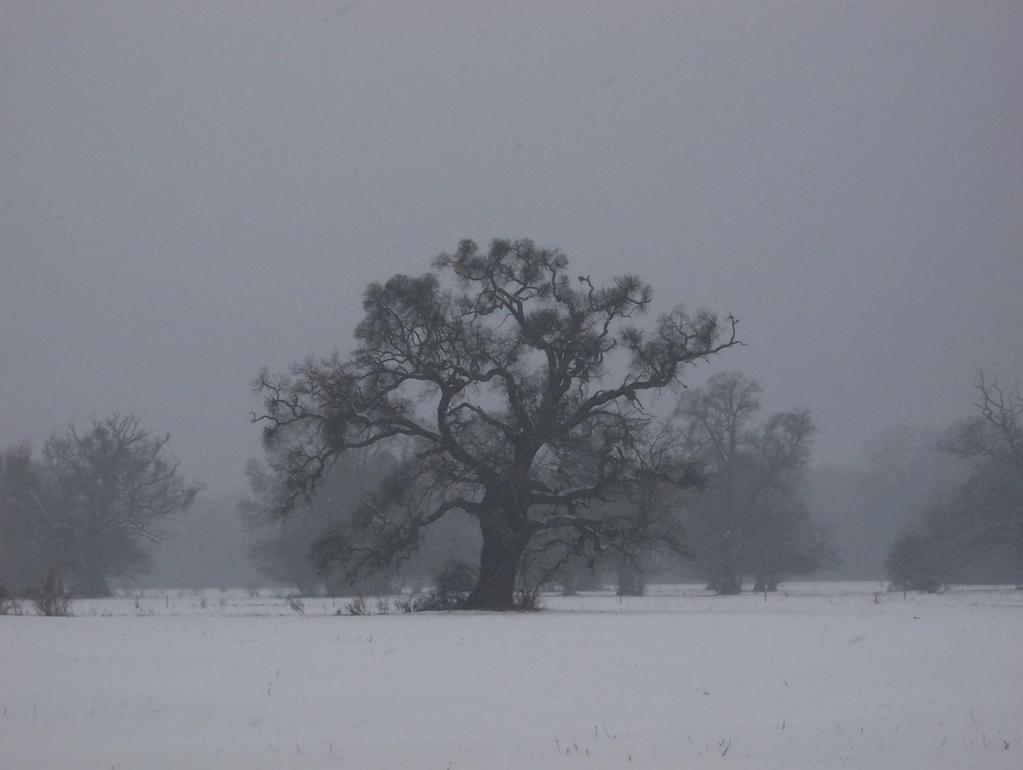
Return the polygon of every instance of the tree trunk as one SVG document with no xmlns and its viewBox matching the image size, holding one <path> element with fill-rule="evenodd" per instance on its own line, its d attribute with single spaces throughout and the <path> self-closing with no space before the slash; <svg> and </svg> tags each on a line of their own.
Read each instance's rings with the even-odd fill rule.
<svg viewBox="0 0 1023 770">
<path fill-rule="evenodd" d="M 522 537 L 513 531 L 501 514 L 491 514 L 480 518 L 483 543 L 481 552 L 480 573 L 477 583 L 466 602 L 465 609 L 499 611 L 516 609 L 514 590 L 521 559 L 526 543 Z"/>
<path fill-rule="evenodd" d="M 742 589 L 741 582 L 738 577 L 732 574 L 723 575 L 713 584 L 716 591 L 722 595 L 736 595 L 740 594 Z"/>
<path fill-rule="evenodd" d="M 86 566 L 73 570 L 74 581 L 73 586 L 73 594 L 80 598 L 104 598 L 111 595 L 111 591 L 102 571 Z"/>
<path fill-rule="evenodd" d="M 570 559 L 564 563 L 559 571 L 558 577 L 561 585 L 561 596 L 574 596 L 578 594 L 578 582 L 577 565 Z"/>
<path fill-rule="evenodd" d="M 616 570 L 618 587 L 617 592 L 619 596 L 644 596 L 646 584 L 646 575 L 628 558 L 622 557 L 617 561 Z"/>
<path fill-rule="evenodd" d="M 599 570 L 585 558 L 580 556 L 569 556 L 558 570 L 557 579 L 561 585 L 563 596 L 575 596 L 581 591 L 591 591 L 602 590 L 603 584 Z"/>
<path fill-rule="evenodd" d="M 724 595 L 737 595 L 741 593 L 742 587 L 742 578 L 737 565 L 738 561 L 730 532 L 726 532 L 719 545 L 719 558 L 717 566 L 717 573 L 712 580 L 712 584 L 717 592 Z"/>
</svg>

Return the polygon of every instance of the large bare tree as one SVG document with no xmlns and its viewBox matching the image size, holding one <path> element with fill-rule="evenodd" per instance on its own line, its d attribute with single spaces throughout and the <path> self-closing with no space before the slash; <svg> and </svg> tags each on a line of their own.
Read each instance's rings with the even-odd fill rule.
<svg viewBox="0 0 1023 770">
<path fill-rule="evenodd" d="M 432 271 L 418 277 L 399 275 L 368 287 L 364 296 L 365 317 L 356 330 L 357 347 L 350 356 L 305 361 L 281 376 L 263 372 L 256 381 L 265 409 L 253 419 L 265 423 L 264 441 L 278 446 L 287 471 L 283 512 L 308 493 L 339 453 L 384 443 L 400 446 L 405 460 L 356 519 L 321 542 L 320 559 L 375 566 L 380 559 L 400 558 L 416 546 L 421 529 L 457 509 L 477 519 L 482 535 L 479 580 L 466 606 L 487 609 L 511 609 L 522 554 L 532 540 L 544 534 L 614 543 L 626 540 L 628 526 L 621 516 L 600 516 L 590 504 L 607 499 L 631 477 L 630 446 L 644 420 L 641 398 L 679 381 L 685 366 L 736 345 L 736 321 L 730 316 L 723 327 L 711 312 L 686 313 L 679 305 L 645 331 L 632 323 L 651 306 L 652 290 L 637 277 L 625 274 L 604 287 L 568 272 L 568 259 L 559 251 L 540 248 L 528 240 L 494 240 L 485 252 L 466 239 L 454 253 L 438 256 Z"/>
</svg>

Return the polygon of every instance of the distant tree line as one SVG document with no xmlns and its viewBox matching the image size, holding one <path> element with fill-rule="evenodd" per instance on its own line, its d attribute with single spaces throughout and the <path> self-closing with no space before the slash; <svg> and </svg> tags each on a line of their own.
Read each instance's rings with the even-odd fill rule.
<svg viewBox="0 0 1023 770">
<path fill-rule="evenodd" d="M 588 515 L 607 525 L 617 521 L 623 532 L 613 544 L 562 538 L 556 532 L 537 538 L 522 555 L 520 579 L 533 587 L 556 588 L 568 593 L 614 584 L 621 595 L 642 595 L 649 579 L 676 571 L 683 563 L 718 593 L 738 593 L 747 579 L 755 591 L 774 591 L 783 579 L 814 573 L 835 563 L 838 555 L 828 531 L 811 516 L 806 501 L 806 473 L 814 428 L 806 411 L 776 413 L 757 425 L 759 385 L 735 371 L 712 376 L 705 387 L 688 389 L 669 418 L 649 420 L 631 443 L 634 482 L 588 507 Z M 249 464 L 250 496 L 242 505 L 243 516 L 260 534 L 252 553 L 265 576 L 297 587 L 302 593 L 385 593 L 396 585 L 423 584 L 460 564 L 465 573 L 479 574 L 475 563 L 480 543 L 467 516 L 443 533 L 451 548 L 439 549 L 431 531 L 424 531 L 416 549 L 397 554 L 367 538 L 366 551 L 347 564 L 329 557 L 338 531 L 353 539 L 366 528 L 391 524 L 373 519 L 380 514 L 371 494 L 401 462 L 376 450 L 359 450 L 340 456 L 324 474 L 317 488 L 281 516 L 286 471 L 278 462 Z"/>
<path fill-rule="evenodd" d="M 687 574 L 720 594 L 776 590 L 781 581 L 837 567 L 844 548 L 859 561 L 893 543 L 885 565 L 895 586 L 934 590 L 950 581 L 1023 574 L 1023 396 L 980 378 L 976 416 L 954 426 L 928 449 L 916 434 L 889 434 L 863 469 L 810 471 L 814 421 L 805 409 L 762 415 L 758 382 L 736 371 L 717 373 L 700 386 L 684 385 L 693 367 L 739 345 L 736 319 L 677 307 L 644 325 L 639 322 L 652 304 L 652 289 L 635 275 L 621 275 L 604 286 L 570 270 L 566 256 L 528 241 L 494 240 L 486 250 L 467 240 L 418 278 L 399 274 L 367 288 L 351 355 L 301 361 L 282 374 L 261 371 L 255 384 L 263 408 L 251 418 L 263 426 L 264 455 L 247 466 L 249 490 L 239 512 L 253 539 L 249 556 L 265 578 L 307 594 L 378 593 L 427 584 L 443 587 L 440 606 L 503 610 L 532 606 L 541 587 L 573 592 L 614 583 L 622 595 L 642 594 L 651 578 Z M 37 455 L 27 443 L 10 446 L 0 454 L 0 584 L 25 593 L 41 586 L 82 596 L 107 596 L 111 580 L 145 574 L 172 518 L 190 507 L 200 488 L 183 480 L 165 435 L 152 434 L 135 416 L 115 414 L 49 437 Z M 860 543 L 850 532 L 872 535 Z"/>
</svg>

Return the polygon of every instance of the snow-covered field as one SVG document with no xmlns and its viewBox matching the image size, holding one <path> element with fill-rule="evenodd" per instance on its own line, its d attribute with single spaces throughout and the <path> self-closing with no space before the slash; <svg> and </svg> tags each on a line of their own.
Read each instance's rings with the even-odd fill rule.
<svg viewBox="0 0 1023 770">
<path fill-rule="evenodd" d="M 301 616 L 284 599 L 233 592 L 148 592 L 145 596 L 75 603 L 72 618 L 0 617 L 0 767 L 21 770 L 200 768 L 584 768 L 1023 768 L 1023 590 L 962 588 L 943 595 L 895 595 L 862 584 L 794 584 L 777 596 L 713 597 L 691 587 L 663 587 L 650 597 L 621 601 L 612 596 L 544 597 L 545 612 L 530 614 L 397 614 L 363 617 L 334 615 L 347 600 L 307 600 Z"/>
</svg>

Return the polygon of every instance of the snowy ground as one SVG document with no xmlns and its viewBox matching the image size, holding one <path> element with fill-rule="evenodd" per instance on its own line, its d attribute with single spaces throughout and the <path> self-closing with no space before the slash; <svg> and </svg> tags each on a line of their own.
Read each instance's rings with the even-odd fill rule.
<svg viewBox="0 0 1023 770">
<path fill-rule="evenodd" d="M 936 596 L 879 593 L 876 584 L 794 584 L 782 595 L 717 598 L 694 589 L 664 588 L 648 598 L 620 601 L 613 596 L 545 597 L 546 612 L 531 614 L 335 616 L 346 600 L 305 601 L 304 616 L 268 594 L 149 592 L 144 596 L 76 603 L 73 618 L 0 617 L 0 767 L 13 769 L 200 768 L 259 770 L 263 768 L 787 768 L 1021 768 L 1023 759 L 1023 590 L 963 589 Z"/>
</svg>

